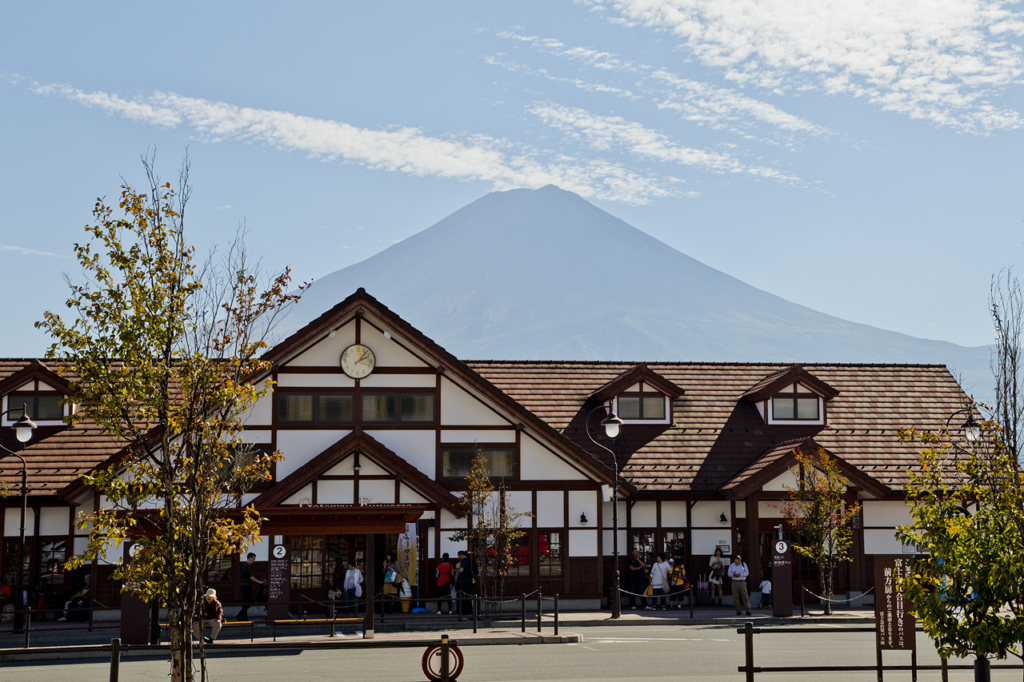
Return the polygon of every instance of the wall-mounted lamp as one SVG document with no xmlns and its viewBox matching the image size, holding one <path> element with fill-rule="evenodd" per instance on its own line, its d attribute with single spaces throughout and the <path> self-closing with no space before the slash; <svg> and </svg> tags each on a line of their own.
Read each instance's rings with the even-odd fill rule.
<svg viewBox="0 0 1024 682">
<path fill-rule="evenodd" d="M 581 513 L 580 520 L 580 524 L 585 526 L 588 522 L 585 512 Z"/>
<path fill-rule="evenodd" d="M 354 471 L 358 471 L 361 469 L 361 465 L 358 460 L 353 463 L 353 467 L 352 467 Z"/>
<path fill-rule="evenodd" d="M 332 329 L 329 334 L 329 338 L 335 338 L 336 334 L 336 330 Z"/>
<path fill-rule="evenodd" d="M 728 519 L 724 513 L 720 513 L 720 522 L 724 524 L 728 524 Z"/>
<path fill-rule="evenodd" d="M 391 338 L 391 335 L 389 331 L 387 330 L 386 329 L 383 333 L 384 338 L 388 340 L 392 339 Z"/>
</svg>

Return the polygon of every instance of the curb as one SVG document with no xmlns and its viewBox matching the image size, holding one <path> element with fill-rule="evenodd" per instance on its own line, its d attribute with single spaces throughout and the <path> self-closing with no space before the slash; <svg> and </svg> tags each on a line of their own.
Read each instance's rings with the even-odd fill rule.
<svg viewBox="0 0 1024 682">
<path fill-rule="evenodd" d="M 271 650 L 256 643 L 250 646 L 255 652 L 273 655 L 276 651 L 330 650 L 359 648 L 368 649 L 387 649 L 398 643 L 414 648 L 422 644 L 424 649 L 437 643 L 433 640 L 353 639 L 329 643 L 280 642 Z M 584 637 L 578 634 L 542 635 L 525 637 L 495 636 L 476 637 L 460 639 L 458 643 L 459 647 L 484 646 L 499 646 L 583 643 Z M 110 653 L 101 651 L 83 652 L 79 651 L 53 652 L 37 652 L 29 649 L 22 653 L 10 653 L 0 656 L 0 664 L 37 661 L 96 660 L 110 660 Z M 128 649 L 121 652 L 121 659 L 165 658 L 167 652 L 150 650 L 134 651 Z M 235 646 L 219 652 L 215 646 L 206 650 L 207 657 L 235 656 L 246 649 Z"/>
</svg>

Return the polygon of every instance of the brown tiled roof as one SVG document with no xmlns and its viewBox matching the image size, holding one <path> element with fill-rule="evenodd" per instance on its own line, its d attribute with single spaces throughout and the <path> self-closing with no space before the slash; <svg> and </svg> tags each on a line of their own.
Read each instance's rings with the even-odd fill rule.
<svg viewBox="0 0 1024 682">
<path fill-rule="evenodd" d="M 827 426 L 765 425 L 753 404 L 740 397 L 768 376 L 787 369 L 792 365 L 764 363 L 650 363 L 650 368 L 687 392 L 673 403 L 673 425 L 624 426 L 616 445 L 623 474 L 642 493 L 715 492 L 769 450 L 790 441 L 810 438 L 846 462 L 894 491 L 907 481 L 908 468 L 915 463 L 919 447 L 911 443 L 900 443 L 898 431 L 905 428 L 940 430 L 948 416 L 963 405 L 964 395 L 950 372 L 942 365 L 806 364 L 805 370 L 841 392 L 827 404 Z M 627 362 L 467 361 L 468 366 L 593 455 L 610 464 L 608 456 L 588 440 L 582 421 L 596 403 L 588 399 L 595 391 L 635 365 Z M 597 423 L 591 423 L 592 432 L 597 433 Z"/>
<path fill-rule="evenodd" d="M 744 393 L 742 397 L 755 402 L 770 397 L 782 389 L 797 381 L 803 385 L 817 392 L 827 400 L 834 398 L 839 393 L 836 389 L 809 372 L 801 365 L 793 365 L 778 371 L 773 372 L 764 378 Z"/>
<path fill-rule="evenodd" d="M 15 437 L 13 427 L 0 428 L 0 445 L 24 456 L 27 464 L 29 492 L 31 496 L 51 496 L 121 450 L 121 445 L 103 433 L 94 422 L 87 420 L 73 426 L 42 426 L 36 429 L 30 442 L 24 446 Z M 46 373 L 56 372 L 56 366 L 51 362 L 29 359 L 0 359 L 0 385 L 7 385 L 12 389 L 20 385 L 19 381 L 7 382 L 9 378 L 17 374 L 34 374 L 33 363 L 39 363 Z M 6 483 L 11 494 L 20 491 L 21 465 L 17 458 L 8 456 L 0 449 L 0 481 Z M 71 378 L 61 376 L 66 383 Z"/>
<path fill-rule="evenodd" d="M 681 395 L 686 391 L 652 371 L 647 363 L 640 363 L 623 373 L 594 392 L 591 397 L 600 401 L 604 401 L 616 396 L 623 391 L 641 381 L 673 399 Z"/>
</svg>

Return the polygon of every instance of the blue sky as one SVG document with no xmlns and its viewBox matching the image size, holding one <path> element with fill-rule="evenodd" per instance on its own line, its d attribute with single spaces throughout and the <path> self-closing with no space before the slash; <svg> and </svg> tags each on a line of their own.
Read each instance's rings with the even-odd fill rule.
<svg viewBox="0 0 1024 682">
<path fill-rule="evenodd" d="M 121 177 L 139 179 L 139 156 L 153 145 L 163 174 L 171 180 L 186 146 L 194 162 L 191 239 L 202 250 L 229 239 L 242 219 L 250 231 L 250 249 L 274 269 L 290 264 L 299 279 L 317 278 L 370 256 L 492 190 L 559 184 L 695 258 L 785 298 L 843 318 L 926 337 L 976 346 L 991 338 L 986 299 L 990 275 L 1022 260 L 1021 160 L 1024 156 L 1024 7 L 991 1 L 657 0 L 550 2 L 505 3 L 267 3 L 84 4 L 5 3 L 0 11 L 0 266 L 5 271 L 7 324 L 0 345 L 2 355 L 38 355 L 46 342 L 30 325 L 67 297 L 61 272 L 77 273 L 70 254 L 97 196 L 116 197 Z"/>
</svg>

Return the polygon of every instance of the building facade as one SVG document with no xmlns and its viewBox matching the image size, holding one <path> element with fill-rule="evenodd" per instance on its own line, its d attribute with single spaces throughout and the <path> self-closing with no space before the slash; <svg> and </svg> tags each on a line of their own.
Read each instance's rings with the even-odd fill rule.
<svg viewBox="0 0 1024 682">
<path fill-rule="evenodd" d="M 262 542 L 255 545 L 259 575 L 277 543 L 289 547 L 291 599 L 323 600 L 350 560 L 360 564 L 389 550 L 405 556 L 418 598 L 432 598 L 434 569 L 442 554 L 454 555 L 463 546 L 450 536 L 470 523 L 456 501 L 475 453 L 483 451 L 491 475 L 503 481 L 513 508 L 530 514 L 507 588 L 510 595 L 538 590 L 593 607 L 608 597 L 613 575 L 612 542 L 613 467 L 618 466 L 619 549 L 622 561 L 634 547 L 646 556 L 662 551 L 683 561 L 692 579 L 708 573 L 708 559 L 716 548 L 745 557 L 755 584 L 767 570 L 771 538 L 790 531 L 780 508 L 799 474 L 794 467 L 795 452 L 823 449 L 835 458 L 848 483 L 847 496 L 864 506 L 857 520 L 852 561 L 843 567 L 836 591 L 864 592 L 872 585 L 874 555 L 908 552 L 894 537 L 896 526 L 910 519 L 902 488 L 916 460 L 916 446 L 899 441 L 900 428 L 937 429 L 965 402 L 963 392 L 944 366 L 925 365 L 464 361 L 457 359 L 361 289 L 266 353 L 276 388 L 245 415 L 245 441 L 281 453 L 271 480 L 239 498 L 239 505 L 254 505 L 264 518 Z M 121 448 L 87 421 L 70 428 L 62 422 L 68 409 L 55 400 L 71 386 L 44 361 L 0 360 L 0 389 L 4 410 L 24 403 L 39 427 L 24 449 L 14 438 L 15 408 L 0 421 L 0 443 L 26 456 L 30 487 L 25 570 L 29 582 L 67 591 L 80 577 L 63 573 L 65 559 L 84 548 L 87 534 L 72 523 L 79 512 L 97 509 L 103 502 L 78 478 L 93 468 L 115 463 Z M 5 497 L 0 575 L 12 584 L 17 568 L 20 501 L 16 494 Z M 123 548 L 110 548 L 104 560 L 89 566 L 97 602 L 118 605 L 121 587 L 109 579 L 112 564 L 123 559 Z M 207 580 L 229 603 L 240 598 L 238 557 L 216 559 Z M 607 441 L 599 424 L 609 407 L 624 421 L 619 438 Z M 0 477 L 17 494 L 21 464 L 9 457 L 0 461 Z M 818 590 L 813 565 L 797 562 L 795 584 Z"/>
</svg>

